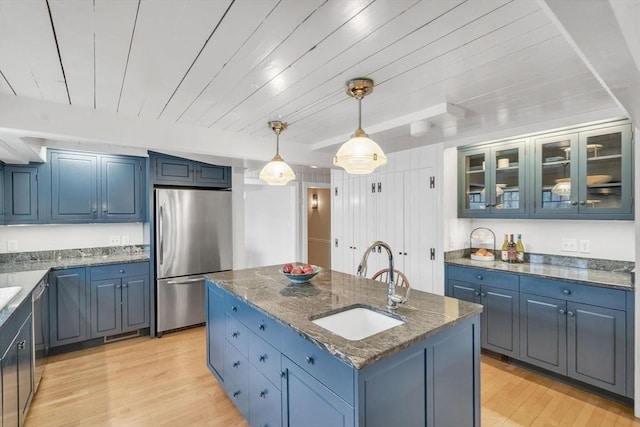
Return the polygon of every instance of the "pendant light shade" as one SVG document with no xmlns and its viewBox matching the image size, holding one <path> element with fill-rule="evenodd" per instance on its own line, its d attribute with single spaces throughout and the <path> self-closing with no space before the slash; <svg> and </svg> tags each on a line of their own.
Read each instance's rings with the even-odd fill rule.
<svg viewBox="0 0 640 427">
<path fill-rule="evenodd" d="M 362 98 L 373 91 L 373 80 L 365 78 L 359 78 L 348 81 L 345 92 L 358 100 L 358 128 L 351 139 L 342 145 L 334 157 L 334 165 L 344 168 L 347 173 L 352 174 L 368 174 L 373 172 L 378 167 L 387 164 L 387 158 L 379 145 L 369 138 L 362 128 L 361 123 L 361 104 Z"/>
<path fill-rule="evenodd" d="M 276 153 L 271 162 L 264 166 L 258 177 L 269 185 L 285 185 L 290 181 L 296 178 L 295 174 L 292 169 L 283 159 L 279 154 L 279 134 L 287 128 L 287 123 L 276 121 L 271 121 L 267 123 L 271 129 L 276 133 L 277 142 L 276 149 Z"/>
</svg>

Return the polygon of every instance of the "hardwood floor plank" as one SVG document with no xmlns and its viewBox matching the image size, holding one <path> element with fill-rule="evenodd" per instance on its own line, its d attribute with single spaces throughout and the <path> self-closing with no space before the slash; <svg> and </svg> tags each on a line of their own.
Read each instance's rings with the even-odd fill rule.
<svg viewBox="0 0 640 427">
<path fill-rule="evenodd" d="M 49 358 L 45 376 L 32 403 L 25 425 L 29 427 L 52 426 L 187 426 L 244 427 L 248 425 L 206 367 L 205 358 L 205 329 L 201 327 L 163 335 L 161 339 L 138 338 Z M 635 419 L 631 408 L 488 356 L 482 355 L 482 427 L 546 426 L 640 426 L 640 419 Z"/>
</svg>

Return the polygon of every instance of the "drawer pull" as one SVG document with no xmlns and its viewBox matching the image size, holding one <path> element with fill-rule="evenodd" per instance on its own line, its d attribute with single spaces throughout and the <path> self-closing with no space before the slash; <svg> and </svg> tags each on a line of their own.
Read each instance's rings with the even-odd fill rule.
<svg viewBox="0 0 640 427">
<path fill-rule="evenodd" d="M 568 316 L 569 316 L 573 317 L 575 314 L 573 311 L 569 311 L 567 312 Z"/>
<path fill-rule="evenodd" d="M 287 377 L 286 376 L 286 372 L 285 371 L 281 371 L 280 373 L 280 377 L 283 378 Z"/>
<path fill-rule="evenodd" d="M 125 271 L 124 269 L 120 269 L 119 272 L 120 273 L 122 274 L 126 272 Z"/>
<path fill-rule="evenodd" d="M 263 390 L 259 392 L 259 396 L 263 398 L 266 398 L 267 390 L 265 390 L 267 389 Z"/>
<path fill-rule="evenodd" d="M 315 360 L 314 357 L 310 356 L 307 356 L 305 359 L 308 364 L 313 365 L 315 364 Z"/>
<path fill-rule="evenodd" d="M 238 397 L 241 393 L 240 391 L 236 391 L 233 393 L 233 397 Z"/>
<path fill-rule="evenodd" d="M 232 366 L 235 368 L 239 367 L 240 363 L 240 361 L 235 361 L 237 362 L 234 362 Z"/>
<path fill-rule="evenodd" d="M 259 358 L 258 358 L 260 362 L 265 362 L 266 360 L 266 354 L 262 355 L 260 355 Z"/>
<path fill-rule="evenodd" d="M 474 293 L 475 296 L 480 296 L 480 292 L 476 291 Z"/>
<path fill-rule="evenodd" d="M 479 280 L 483 280 L 483 276 L 481 275 L 477 275 L 477 279 Z"/>
<path fill-rule="evenodd" d="M 265 329 L 265 325 L 266 324 L 262 323 L 260 324 L 259 325 L 259 330 L 264 331 Z"/>
<path fill-rule="evenodd" d="M 239 336 L 239 332 L 233 332 L 232 335 L 233 338 L 238 338 Z"/>
<path fill-rule="evenodd" d="M 563 294 L 568 295 L 572 294 L 570 293 L 572 292 L 568 289 L 564 289 L 563 292 Z"/>
<path fill-rule="evenodd" d="M 566 313 L 567 312 L 563 309 L 560 309 L 559 312 L 561 315 L 565 315 Z"/>
<path fill-rule="evenodd" d="M 232 310 L 233 312 L 237 312 L 238 311 L 238 307 L 236 306 L 232 306 Z"/>
<path fill-rule="evenodd" d="M 486 293 L 482 292 L 480 295 L 482 296 L 480 297 L 486 297 L 487 296 Z"/>
</svg>

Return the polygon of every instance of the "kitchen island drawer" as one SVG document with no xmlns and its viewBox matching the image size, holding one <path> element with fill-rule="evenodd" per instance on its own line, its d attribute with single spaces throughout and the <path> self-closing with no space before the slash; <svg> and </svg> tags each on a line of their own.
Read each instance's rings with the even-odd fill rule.
<svg viewBox="0 0 640 427">
<path fill-rule="evenodd" d="M 317 345 L 294 333 L 290 333 L 282 339 L 285 340 L 290 344 L 287 348 L 283 348 L 283 354 L 305 371 L 311 375 L 339 396 L 350 405 L 354 405 L 354 369 Z"/>
<path fill-rule="evenodd" d="M 596 304 L 599 306 L 614 309 L 625 310 L 626 298 L 626 291 L 617 289 L 612 289 L 573 283 L 563 281 L 530 277 L 522 277 L 520 284 L 521 292 L 537 295 L 589 304 Z"/>
<path fill-rule="evenodd" d="M 125 277 L 149 275 L 149 261 L 142 261 L 142 262 L 118 264 L 90 267 L 90 274 L 91 280 L 95 280 L 112 279 Z"/>
<path fill-rule="evenodd" d="M 518 290 L 519 276 L 515 274 L 500 272 L 477 268 L 473 268 L 454 266 L 449 265 L 447 271 L 447 279 L 476 284 L 484 284 L 505 289 Z"/>
<path fill-rule="evenodd" d="M 252 307 L 249 311 L 249 315 L 244 318 L 245 325 L 258 336 L 276 348 L 280 349 L 282 336 L 285 335 L 284 326 L 272 318 Z"/>
<path fill-rule="evenodd" d="M 249 362 L 253 365 L 270 381 L 274 384 L 278 385 L 279 389 L 281 370 L 281 355 L 280 351 L 276 349 L 268 343 L 254 334 L 251 334 L 249 341 Z"/>
<path fill-rule="evenodd" d="M 240 351 L 243 356 L 248 357 L 248 350 L 249 336 L 251 333 L 243 324 L 233 317 L 226 313 L 225 330 L 225 339 Z"/>
<path fill-rule="evenodd" d="M 248 325 L 255 309 L 251 307 L 244 301 L 225 291 L 225 312 L 239 321 L 244 325 Z"/>
</svg>

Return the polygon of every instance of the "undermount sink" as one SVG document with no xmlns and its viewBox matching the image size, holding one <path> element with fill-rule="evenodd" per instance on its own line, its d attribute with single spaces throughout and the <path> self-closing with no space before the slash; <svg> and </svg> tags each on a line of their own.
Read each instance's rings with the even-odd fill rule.
<svg viewBox="0 0 640 427">
<path fill-rule="evenodd" d="M 14 287 L 6 287 L 0 288 L 0 310 L 2 309 L 20 292 L 22 288 L 13 286 Z"/>
<path fill-rule="evenodd" d="M 397 318 L 362 306 L 358 306 L 312 320 L 313 323 L 323 328 L 348 340 L 360 340 L 400 325 L 406 322 Z"/>
</svg>

